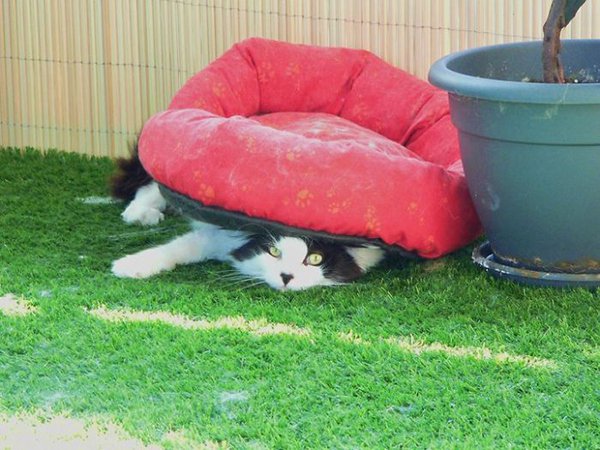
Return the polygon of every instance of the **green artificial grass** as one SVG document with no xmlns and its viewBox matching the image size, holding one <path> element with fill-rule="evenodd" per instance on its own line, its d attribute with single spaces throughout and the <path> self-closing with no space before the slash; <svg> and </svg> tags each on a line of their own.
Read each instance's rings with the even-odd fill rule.
<svg viewBox="0 0 600 450">
<path fill-rule="evenodd" d="M 46 421 L 65 416 L 88 424 L 97 421 L 113 424 L 141 443 L 167 448 L 317 449 L 330 448 L 597 448 L 600 438 L 600 367 L 599 294 L 593 291 L 532 288 L 493 279 L 471 264 L 469 248 L 441 260 L 425 262 L 391 259 L 353 285 L 282 293 L 263 286 L 235 285 L 223 279 L 229 267 L 216 263 L 183 267 L 148 280 L 117 279 L 110 274 L 110 263 L 117 257 L 166 240 L 187 229 L 184 219 L 171 216 L 155 228 L 128 226 L 119 219 L 123 204 L 102 202 L 107 195 L 106 180 L 114 165 L 109 159 L 90 159 L 66 153 L 0 150 L 0 295 L 29 305 L 31 312 L 20 315 L 0 312 L 0 422 L 27 415 Z M 122 315 L 109 321 L 111 313 Z"/>
</svg>

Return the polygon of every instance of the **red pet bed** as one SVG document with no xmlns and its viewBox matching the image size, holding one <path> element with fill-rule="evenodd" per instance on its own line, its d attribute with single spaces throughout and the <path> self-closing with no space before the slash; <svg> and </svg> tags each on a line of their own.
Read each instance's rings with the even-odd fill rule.
<svg viewBox="0 0 600 450">
<path fill-rule="evenodd" d="M 480 225 L 469 196 L 460 160 L 457 134 L 450 120 L 446 93 L 386 63 L 369 52 L 358 50 L 298 45 L 254 38 L 239 43 L 189 80 L 175 96 L 168 110 L 155 115 L 146 123 L 139 141 L 139 154 L 144 167 L 161 186 L 168 199 L 205 219 L 221 219 L 286 227 L 293 230 L 388 245 L 427 258 L 437 257 L 464 246 L 480 234 Z"/>
</svg>

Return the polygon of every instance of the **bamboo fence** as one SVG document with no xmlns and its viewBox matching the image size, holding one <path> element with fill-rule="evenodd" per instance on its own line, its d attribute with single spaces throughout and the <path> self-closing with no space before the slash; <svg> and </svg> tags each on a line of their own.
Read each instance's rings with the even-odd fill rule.
<svg viewBox="0 0 600 450">
<path fill-rule="evenodd" d="M 299 43 L 368 49 L 389 62 L 423 78 L 434 60 L 450 52 L 487 44 L 538 39 L 551 0 L 0 0 L 0 146 L 53 148 L 93 155 L 114 157 L 126 154 L 128 145 L 150 115 L 165 108 L 173 94 L 187 79 L 238 41 L 253 35 Z M 565 37 L 600 37 L 600 6 L 593 0 L 589 0 L 564 33 Z"/>
</svg>

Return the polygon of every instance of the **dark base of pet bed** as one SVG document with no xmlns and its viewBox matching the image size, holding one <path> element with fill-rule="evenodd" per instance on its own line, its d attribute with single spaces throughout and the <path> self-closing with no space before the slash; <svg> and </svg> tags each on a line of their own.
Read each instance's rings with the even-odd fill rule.
<svg viewBox="0 0 600 450">
<path fill-rule="evenodd" d="M 171 207 L 183 215 L 191 218 L 220 226 L 224 228 L 239 229 L 253 233 L 261 233 L 269 232 L 281 235 L 296 236 L 303 236 L 311 238 L 335 242 L 345 245 L 361 246 L 366 245 L 376 245 L 399 256 L 414 259 L 423 259 L 415 253 L 407 251 L 397 246 L 388 245 L 379 239 L 370 239 L 352 236 L 330 234 L 330 233 L 292 227 L 281 223 L 248 216 L 244 214 L 230 211 L 218 207 L 206 206 L 199 202 L 159 184 L 161 193 Z"/>
</svg>

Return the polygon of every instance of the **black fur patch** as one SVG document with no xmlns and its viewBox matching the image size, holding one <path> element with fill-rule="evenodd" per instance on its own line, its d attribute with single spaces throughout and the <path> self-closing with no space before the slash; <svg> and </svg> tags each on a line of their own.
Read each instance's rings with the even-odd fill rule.
<svg viewBox="0 0 600 450">
<path fill-rule="evenodd" d="M 346 246 L 331 242 L 316 240 L 312 240 L 307 243 L 309 249 L 309 253 L 317 252 L 323 255 L 322 271 L 325 277 L 331 280 L 339 282 L 349 282 L 355 280 L 360 277 L 363 273 L 361 269 L 356 263 L 354 259 L 348 252 Z"/>
<path fill-rule="evenodd" d="M 111 195 L 115 198 L 130 201 L 134 198 L 136 191 L 141 187 L 150 183 L 152 179 L 142 165 L 138 155 L 137 141 L 131 146 L 131 154 L 129 158 L 120 158 L 116 160 L 117 169 L 110 180 L 110 187 Z"/>
<path fill-rule="evenodd" d="M 260 253 L 267 252 L 269 247 L 273 242 L 273 237 L 266 235 L 253 235 L 246 244 L 231 252 L 231 256 L 239 261 L 243 261 L 252 258 Z"/>
</svg>

